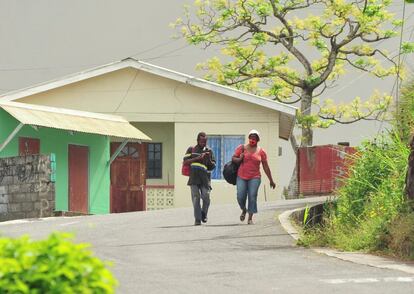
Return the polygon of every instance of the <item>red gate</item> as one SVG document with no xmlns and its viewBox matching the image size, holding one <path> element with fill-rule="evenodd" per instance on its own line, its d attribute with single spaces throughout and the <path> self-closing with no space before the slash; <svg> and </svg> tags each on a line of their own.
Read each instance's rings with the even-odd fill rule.
<svg viewBox="0 0 414 294">
<path fill-rule="evenodd" d="M 331 194 L 335 189 L 339 187 L 343 178 L 346 177 L 350 160 L 348 155 L 356 153 L 356 148 L 337 145 L 323 145 L 325 146 L 301 147 L 298 151 L 298 172 L 299 194 L 306 195 L 312 195 Z"/>
</svg>

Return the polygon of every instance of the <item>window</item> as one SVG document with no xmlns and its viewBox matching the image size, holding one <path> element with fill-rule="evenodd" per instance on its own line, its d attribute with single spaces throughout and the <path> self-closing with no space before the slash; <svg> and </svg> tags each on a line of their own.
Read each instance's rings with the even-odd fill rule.
<svg viewBox="0 0 414 294">
<path fill-rule="evenodd" d="M 223 178 L 222 174 L 223 168 L 226 163 L 231 160 L 232 157 L 237 146 L 244 143 L 245 139 L 244 135 L 232 135 L 226 136 L 212 135 L 208 135 L 208 146 L 213 150 L 216 160 L 216 167 L 212 173 L 212 179 L 221 179 Z"/>
<path fill-rule="evenodd" d="M 162 144 L 160 143 L 148 143 L 147 156 L 147 178 L 150 179 L 161 179 L 162 177 Z"/>
<path fill-rule="evenodd" d="M 136 147 L 137 146 L 130 145 L 132 144 L 127 144 L 120 152 L 118 156 L 119 157 L 131 157 L 137 159 L 139 157 L 139 153 Z"/>
</svg>

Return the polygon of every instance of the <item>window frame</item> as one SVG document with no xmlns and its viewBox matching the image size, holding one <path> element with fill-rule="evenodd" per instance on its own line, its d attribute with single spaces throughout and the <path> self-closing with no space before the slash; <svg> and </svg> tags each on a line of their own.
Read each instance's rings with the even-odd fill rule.
<svg viewBox="0 0 414 294">
<path fill-rule="evenodd" d="M 163 177 L 163 143 L 159 142 L 153 142 L 151 143 L 147 143 L 147 150 L 146 154 L 147 160 L 146 175 L 146 179 L 162 179 Z M 150 171 L 150 160 L 149 155 L 150 157 L 150 153 L 149 146 L 152 145 L 154 146 L 153 152 L 154 156 L 154 158 L 152 161 L 154 162 L 154 166 L 151 167 L 154 171 L 159 169 L 155 167 L 155 162 L 159 160 L 160 164 L 159 171 L 159 176 L 153 176 L 155 175 L 150 176 L 149 169 Z M 160 157 L 159 159 L 155 159 L 155 155 L 157 152 L 155 151 L 155 145 L 159 145 L 160 147 L 159 154 L 160 152 Z"/>
<path fill-rule="evenodd" d="M 216 170 L 217 168 L 221 171 L 219 172 L 220 178 L 213 178 L 213 173 L 210 180 L 214 181 L 225 181 L 222 174 L 223 169 L 228 160 L 231 160 L 231 158 L 226 161 L 225 158 L 225 147 L 224 149 L 225 143 L 225 138 L 231 138 L 240 139 L 240 144 L 244 144 L 246 139 L 244 134 L 227 134 L 223 135 L 213 134 L 207 134 L 208 141 L 212 138 L 220 138 L 220 154 L 218 154 L 214 153 L 216 160 L 216 162 L 220 161 L 220 166 L 216 165 Z M 207 141 L 207 145 L 211 148 L 211 146 L 210 146 Z M 234 147 L 235 149 L 238 145 Z M 220 155 L 220 160 L 219 158 Z"/>
</svg>

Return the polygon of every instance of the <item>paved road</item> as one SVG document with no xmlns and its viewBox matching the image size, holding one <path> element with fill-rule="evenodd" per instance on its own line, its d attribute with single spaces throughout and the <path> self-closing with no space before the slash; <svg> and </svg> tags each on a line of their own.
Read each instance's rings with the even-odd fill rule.
<svg viewBox="0 0 414 294">
<path fill-rule="evenodd" d="M 100 258 L 114 262 L 113 271 L 120 283 L 117 293 L 298 293 L 414 293 L 414 276 L 406 273 L 360 265 L 319 254 L 311 250 L 295 246 L 295 242 L 280 226 L 277 215 L 287 209 L 303 206 L 299 201 L 280 201 L 262 206 L 254 225 L 241 224 L 238 220 L 239 212 L 236 206 L 212 206 L 208 224 L 194 228 L 191 209 L 173 209 L 169 210 L 82 217 L 62 218 L 54 218 L 23 223 L 0 224 L 0 233 L 9 236 L 19 236 L 23 234 L 29 234 L 35 238 L 44 238 L 52 231 L 67 231 L 76 233 L 76 241 L 92 243 L 93 249 Z"/>
</svg>

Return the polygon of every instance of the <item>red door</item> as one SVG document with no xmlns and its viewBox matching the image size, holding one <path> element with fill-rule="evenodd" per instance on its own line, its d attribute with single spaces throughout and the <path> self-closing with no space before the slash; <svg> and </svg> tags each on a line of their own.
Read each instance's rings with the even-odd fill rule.
<svg viewBox="0 0 414 294">
<path fill-rule="evenodd" d="M 116 213 L 134 211 L 142 211 L 146 209 L 145 193 L 144 189 L 146 176 L 146 145 L 137 143 L 128 143 L 122 150 L 117 157 L 111 164 L 111 212 Z M 113 154 L 121 143 L 111 143 L 111 155 Z"/>
<path fill-rule="evenodd" d="M 89 173 L 89 148 L 85 146 L 69 145 L 69 163 L 68 161 L 69 169 L 69 211 L 77 212 L 88 213 L 88 191 L 89 185 L 88 181 Z"/>
<path fill-rule="evenodd" d="M 40 140 L 36 138 L 20 137 L 19 140 L 19 156 L 35 155 L 40 154 Z"/>
</svg>

